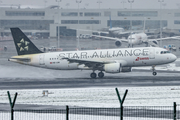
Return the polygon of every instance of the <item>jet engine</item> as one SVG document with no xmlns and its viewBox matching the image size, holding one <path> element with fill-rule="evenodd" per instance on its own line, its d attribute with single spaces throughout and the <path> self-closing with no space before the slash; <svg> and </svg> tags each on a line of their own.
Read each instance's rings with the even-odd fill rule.
<svg viewBox="0 0 180 120">
<path fill-rule="evenodd" d="M 158 45 L 158 41 L 157 40 L 153 40 L 153 43 L 157 45 Z"/>
<path fill-rule="evenodd" d="M 122 43 L 119 39 L 118 41 L 115 42 L 115 45 L 118 47 L 120 47 Z"/>
<path fill-rule="evenodd" d="M 120 73 L 122 68 L 121 65 L 121 63 L 111 63 L 109 64 L 105 64 L 104 67 L 104 71 L 108 73 Z"/>
<path fill-rule="evenodd" d="M 122 71 L 120 72 L 132 72 L 132 68 L 130 67 L 122 67 Z"/>
</svg>

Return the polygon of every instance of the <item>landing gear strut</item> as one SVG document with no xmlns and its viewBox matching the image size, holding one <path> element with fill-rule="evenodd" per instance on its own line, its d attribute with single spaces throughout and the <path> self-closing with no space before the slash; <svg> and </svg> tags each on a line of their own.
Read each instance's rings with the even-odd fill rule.
<svg viewBox="0 0 180 120">
<path fill-rule="evenodd" d="M 104 77 L 104 73 L 102 71 L 98 73 L 99 78 L 103 78 Z"/>
<path fill-rule="evenodd" d="M 153 73 L 152 73 L 155 77 L 157 74 L 157 72 L 155 72 L 155 66 L 152 66 Z"/>
<path fill-rule="evenodd" d="M 129 48 L 133 48 L 133 45 L 129 44 L 128 47 Z"/>
</svg>

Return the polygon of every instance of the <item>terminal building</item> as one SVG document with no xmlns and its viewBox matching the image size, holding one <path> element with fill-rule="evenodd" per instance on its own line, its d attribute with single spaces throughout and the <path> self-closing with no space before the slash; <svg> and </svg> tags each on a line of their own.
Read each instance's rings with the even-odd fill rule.
<svg viewBox="0 0 180 120">
<path fill-rule="evenodd" d="M 46 8 L 41 8 L 37 9 L 31 8 L 26 8 L 14 7 L 0 7 L 0 30 L 1 36 L 6 35 L 6 36 L 10 35 L 10 27 L 18 27 L 22 29 L 27 35 L 35 35 L 35 36 L 47 38 L 47 37 L 56 38 L 58 34 L 58 25 L 60 28 L 60 36 L 77 36 L 82 33 L 84 34 L 88 31 L 98 30 L 104 28 L 108 28 L 110 25 L 110 17 L 111 15 L 112 27 L 121 27 L 127 30 L 130 28 L 130 22 L 132 19 L 132 28 L 137 29 L 142 29 L 145 21 L 145 29 L 160 29 L 160 20 L 162 24 L 162 28 L 166 28 L 170 30 L 174 30 L 174 33 L 179 33 L 180 27 L 180 10 L 176 9 L 161 9 L 163 10 L 157 9 L 132 9 L 132 11 L 129 9 L 60 9 L 56 6 L 50 6 Z M 85 29 L 86 31 L 82 31 L 79 29 Z"/>
</svg>

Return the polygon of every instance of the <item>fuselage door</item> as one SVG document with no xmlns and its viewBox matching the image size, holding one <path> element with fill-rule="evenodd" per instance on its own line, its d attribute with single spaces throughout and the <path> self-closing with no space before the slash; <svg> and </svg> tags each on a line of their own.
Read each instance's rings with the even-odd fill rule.
<svg viewBox="0 0 180 120">
<path fill-rule="evenodd" d="M 155 59 L 155 49 L 154 48 L 150 48 L 149 51 L 149 58 L 151 59 Z"/>
<path fill-rule="evenodd" d="M 44 59 L 44 55 L 39 55 L 39 64 L 41 65 L 45 65 Z"/>
</svg>

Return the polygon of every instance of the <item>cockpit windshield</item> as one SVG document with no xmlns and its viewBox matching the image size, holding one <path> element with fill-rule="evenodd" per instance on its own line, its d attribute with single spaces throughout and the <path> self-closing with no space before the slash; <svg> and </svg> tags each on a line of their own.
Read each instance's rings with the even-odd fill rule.
<svg viewBox="0 0 180 120">
<path fill-rule="evenodd" d="M 129 37 L 129 40 L 135 40 L 135 38 L 133 38 Z"/>
<path fill-rule="evenodd" d="M 161 54 L 165 54 L 170 53 L 170 51 L 161 51 Z"/>
</svg>

